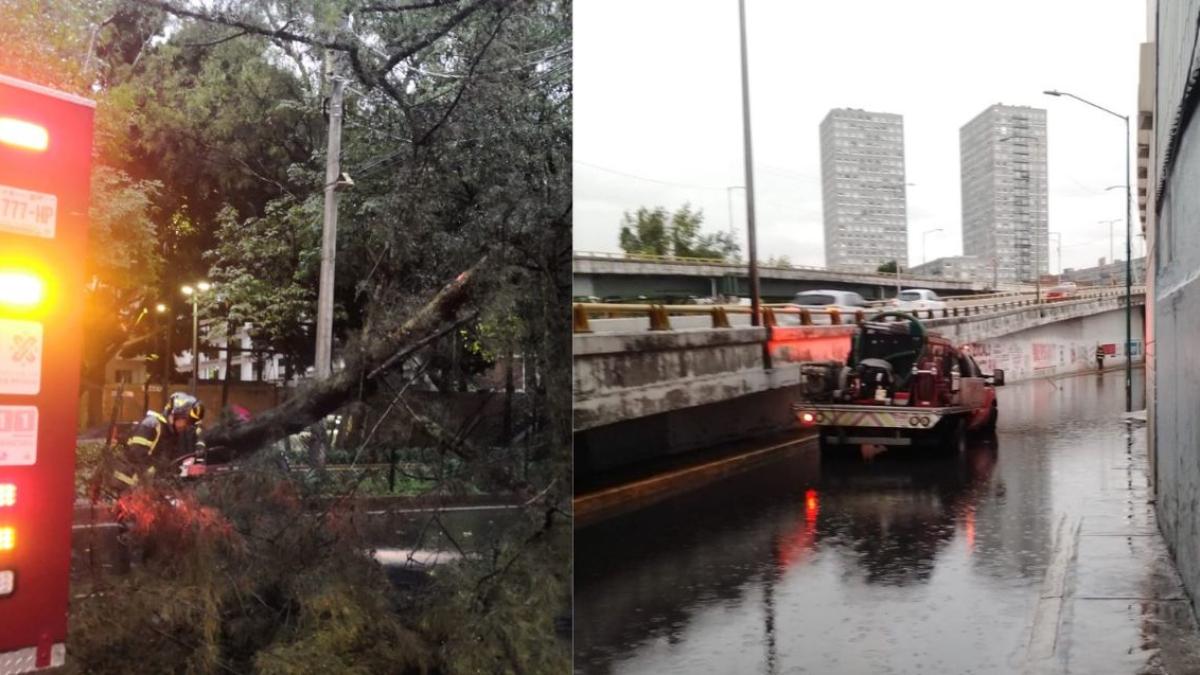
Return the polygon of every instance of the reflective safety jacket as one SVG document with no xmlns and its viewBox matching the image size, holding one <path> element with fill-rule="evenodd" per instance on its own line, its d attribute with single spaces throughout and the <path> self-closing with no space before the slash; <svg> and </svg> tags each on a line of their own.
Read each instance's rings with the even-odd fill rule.
<svg viewBox="0 0 1200 675">
<path fill-rule="evenodd" d="M 204 443 L 201 439 L 201 429 L 198 423 L 182 434 L 177 434 L 166 416 L 156 411 L 147 411 L 145 418 L 135 426 L 127 442 L 127 453 L 130 460 L 140 464 L 161 464 L 169 462 L 181 454 L 195 450 L 200 451 L 204 449 Z M 185 441 L 192 441 L 189 448 L 181 447 Z"/>
</svg>

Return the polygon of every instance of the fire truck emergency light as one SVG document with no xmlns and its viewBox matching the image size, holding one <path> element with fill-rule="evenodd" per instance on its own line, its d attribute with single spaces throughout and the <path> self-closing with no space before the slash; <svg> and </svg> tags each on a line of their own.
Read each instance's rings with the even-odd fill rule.
<svg viewBox="0 0 1200 675">
<path fill-rule="evenodd" d="M 49 134 L 44 127 L 26 121 L 5 117 L 0 117 L 0 143 L 28 150 L 40 152 L 44 151 L 48 148 Z"/>
<path fill-rule="evenodd" d="M 46 293 L 45 282 L 36 274 L 24 271 L 6 270 L 0 270 L 0 304 L 27 309 L 39 305 L 45 298 Z"/>
<path fill-rule="evenodd" d="M 9 551 L 15 549 L 16 537 L 15 527 L 0 527 L 0 552 Z"/>
<path fill-rule="evenodd" d="M 16 487 L 14 484 L 7 483 L 3 484 L 0 484 L 0 507 L 11 507 L 16 505 Z"/>
</svg>

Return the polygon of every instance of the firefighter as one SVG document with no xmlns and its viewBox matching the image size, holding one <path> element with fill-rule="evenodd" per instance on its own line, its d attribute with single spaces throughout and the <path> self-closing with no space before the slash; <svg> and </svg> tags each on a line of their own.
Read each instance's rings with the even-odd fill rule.
<svg viewBox="0 0 1200 675">
<path fill-rule="evenodd" d="M 203 452 L 205 448 L 201 435 L 201 425 L 204 415 L 204 406 L 197 398 L 185 393 L 175 393 L 170 396 L 162 412 L 150 410 L 141 422 L 136 425 L 126 445 L 126 459 L 133 470 L 132 475 L 118 470 L 115 474 L 117 479 L 131 486 L 138 482 L 137 474 L 154 475 L 157 469 L 165 468 L 178 456 L 188 451 Z"/>
<path fill-rule="evenodd" d="M 1103 364 L 1105 356 L 1106 355 L 1104 349 L 1101 345 L 1097 344 L 1095 352 L 1095 357 L 1098 371 L 1103 371 Z"/>
</svg>

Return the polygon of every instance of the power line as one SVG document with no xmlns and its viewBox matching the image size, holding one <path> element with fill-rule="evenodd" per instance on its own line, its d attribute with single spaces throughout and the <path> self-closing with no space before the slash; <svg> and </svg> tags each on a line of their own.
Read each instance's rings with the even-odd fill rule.
<svg viewBox="0 0 1200 675">
<path fill-rule="evenodd" d="M 639 180 L 672 186 L 719 191 L 724 191 L 730 186 L 708 186 L 675 182 L 641 176 L 617 170 L 576 159 L 573 159 L 573 163 L 578 164 L 609 173 Z"/>
<path fill-rule="evenodd" d="M 796 177 L 811 180 L 817 180 L 819 177 L 815 175 L 805 173 L 768 164 L 762 165 L 762 167 L 767 170 L 782 174 L 790 175 Z"/>
</svg>

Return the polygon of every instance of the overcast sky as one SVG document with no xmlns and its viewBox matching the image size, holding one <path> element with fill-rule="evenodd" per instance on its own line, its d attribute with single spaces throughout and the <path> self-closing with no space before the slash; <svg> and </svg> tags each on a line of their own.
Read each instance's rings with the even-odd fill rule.
<svg viewBox="0 0 1200 675">
<path fill-rule="evenodd" d="M 862 0 L 814 1 L 746 0 L 760 259 L 786 254 L 794 264 L 824 264 L 818 126 L 830 108 L 847 107 L 903 114 L 908 195 L 910 262 L 921 263 L 923 231 L 944 228 L 927 236 L 927 259 L 962 253 L 958 129 L 990 104 L 1028 105 L 1048 110 L 1049 230 L 1061 233 L 1063 265 L 1087 267 L 1110 255 L 1109 225 L 1097 221 L 1124 218 L 1125 191 L 1104 189 L 1124 182 L 1123 121 L 1070 99 L 1042 95 L 1044 89 L 1066 90 L 1136 119 L 1138 44 L 1147 38 L 1145 0 Z M 574 246 L 577 251 L 616 251 L 621 213 L 643 206 L 678 207 L 687 201 L 704 210 L 706 230 L 729 229 L 728 186 L 743 185 L 737 0 L 581 0 L 574 5 Z M 745 250 L 745 203 L 740 189 L 733 193 L 734 223 Z M 1124 258 L 1124 220 L 1115 225 L 1117 258 Z M 1050 238 L 1051 270 L 1060 268 L 1055 238 Z M 1142 239 L 1134 237 L 1135 258 L 1142 249 Z"/>
</svg>

